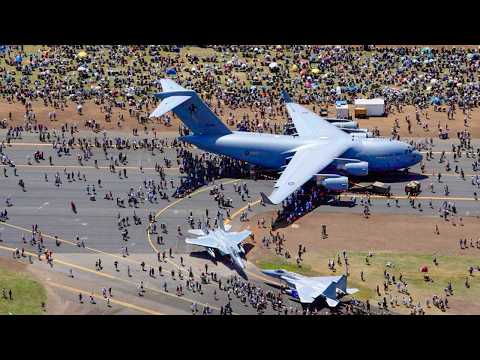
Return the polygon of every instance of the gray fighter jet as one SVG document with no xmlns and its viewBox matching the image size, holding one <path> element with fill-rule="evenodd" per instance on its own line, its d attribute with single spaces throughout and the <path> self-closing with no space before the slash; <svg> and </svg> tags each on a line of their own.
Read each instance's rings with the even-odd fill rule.
<svg viewBox="0 0 480 360">
<path fill-rule="evenodd" d="M 199 236 L 196 238 L 186 238 L 186 243 L 205 247 L 210 255 L 215 259 L 215 249 L 223 256 L 228 254 L 233 264 L 242 271 L 245 267 L 240 255 L 245 253 L 245 251 L 240 243 L 251 235 L 251 231 L 247 230 L 244 230 L 240 232 L 229 232 L 231 225 L 225 225 L 221 217 L 218 222 L 220 226 L 212 231 L 207 228 L 189 230 L 189 233 Z"/>
<path fill-rule="evenodd" d="M 289 288 L 288 292 L 291 296 L 299 299 L 301 303 L 309 304 L 313 302 L 319 297 L 324 297 L 327 303 L 331 308 L 337 306 L 339 302 L 337 299 L 337 295 L 354 294 L 359 290 L 352 288 L 347 288 L 347 278 L 345 275 L 333 276 L 309 277 L 281 269 L 277 269 L 275 270 L 262 270 L 263 273 L 269 276 L 285 281 Z"/>
</svg>

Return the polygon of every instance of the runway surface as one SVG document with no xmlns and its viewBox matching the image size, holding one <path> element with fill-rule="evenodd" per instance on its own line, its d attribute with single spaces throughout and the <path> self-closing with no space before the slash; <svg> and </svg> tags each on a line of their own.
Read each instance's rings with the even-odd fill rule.
<svg viewBox="0 0 480 360">
<path fill-rule="evenodd" d="M 100 149 L 94 149 L 94 159 L 98 159 L 99 169 L 95 168 L 92 159 L 80 166 L 77 159 L 78 149 L 72 150 L 72 155 L 59 157 L 54 153 L 51 145 L 39 142 L 37 136 L 29 134 L 16 141 L 4 151 L 16 163 L 17 175 L 6 165 L 7 177 L 0 171 L 0 209 L 5 209 L 5 199 L 10 196 L 14 206 L 8 208 L 9 221 L 0 224 L 1 239 L 0 254 L 11 257 L 12 248 L 23 248 L 32 254 L 33 266 L 40 272 L 52 273 L 51 286 L 69 301 L 78 303 L 77 291 L 98 293 L 102 313 L 190 314 L 192 302 L 211 307 L 216 314 L 228 301 L 226 292 L 220 291 L 217 284 L 204 285 L 202 294 L 185 291 L 185 296 L 177 296 L 174 289 L 180 284 L 177 273 L 173 279 L 169 271 L 181 269 L 186 278 L 190 265 L 197 276 L 205 269 L 205 265 L 224 279 L 236 273 L 227 262 L 213 262 L 199 247 L 187 245 L 184 240 L 188 225 L 185 220 L 191 210 L 196 219 L 204 217 L 207 208 L 211 216 L 217 212 L 217 205 L 209 192 L 212 186 L 224 183 L 226 197 L 233 198 L 233 207 L 230 211 L 234 231 L 247 225 L 238 221 L 241 214 L 251 202 L 249 217 L 273 208 L 259 205 L 260 192 L 270 193 L 275 180 L 262 180 L 220 179 L 185 198 L 143 202 L 137 207 L 118 208 L 115 198 L 126 198 L 130 188 L 137 190 L 146 181 L 159 178 L 154 170 L 156 162 L 164 166 L 164 157 L 172 161 L 172 168 L 166 170 L 168 183 L 178 184 L 180 175 L 176 161 L 175 149 L 167 148 L 163 154 L 141 150 L 109 150 L 109 156 L 117 157 L 119 151 L 128 154 L 127 178 L 119 178 L 118 173 L 109 172 L 109 161 Z M 434 160 L 424 162 L 426 167 L 423 175 L 418 164 L 407 176 L 399 173 L 372 177 L 371 181 L 382 181 L 391 185 L 393 199 L 399 198 L 399 207 L 395 206 L 395 202 L 380 196 L 371 196 L 372 211 L 399 214 L 416 214 L 420 216 L 438 216 L 438 208 L 443 201 L 454 202 L 460 216 L 480 216 L 480 207 L 473 194 L 480 190 L 470 182 L 473 175 L 479 173 L 472 170 L 472 160 L 464 156 L 455 163 L 452 154 L 446 153 L 453 171 L 447 173 L 438 161 L 441 151 L 451 151 L 452 140 L 444 141 L 436 140 Z M 47 247 L 53 249 L 55 257 L 53 270 L 43 261 L 36 260 L 36 248 L 22 242 L 22 235 L 29 241 L 33 223 L 38 225 Z M 415 200 L 422 203 L 422 211 L 409 205 L 403 189 L 410 180 L 421 181 L 423 191 Z M 364 209 L 359 205 L 361 194 L 344 194 L 341 199 L 358 198 L 357 206 L 351 207 L 324 205 L 317 208 L 315 212 L 361 213 Z M 158 225 L 165 223 L 169 232 L 163 235 L 164 245 L 157 244 L 157 234 L 147 235 L 148 217 L 150 213 L 156 215 Z M 266 279 L 253 264 L 247 262 L 247 274 L 250 281 L 266 289 L 278 292 L 278 289 L 265 284 Z M 101 287 L 113 287 L 119 298 L 108 309 L 101 298 Z M 131 226 L 128 227 L 130 239 L 125 243 L 117 226 L 118 214 L 122 217 L 129 216 Z M 255 314 L 256 310 L 232 296 L 232 310 L 238 314 Z M 234 190 L 233 184 L 247 183 L 251 198 L 243 200 Z M 55 165 L 49 166 L 48 160 L 37 162 L 32 159 L 36 150 L 44 151 L 46 160 L 51 155 Z M 91 201 L 86 190 L 87 185 L 96 187 L 96 201 Z M 464 181 L 453 170 L 457 164 L 467 174 Z M 144 280 L 145 296 L 139 297 L 136 290 L 140 282 Z M 146 263 L 145 269 L 155 268 L 155 279 L 140 267 L 142 261 Z M 64 176 L 65 171 L 75 173 L 75 181 L 67 182 Z M 58 171 L 63 183 L 59 188 L 54 185 L 54 177 Z M 133 225 L 134 212 L 142 219 L 142 225 Z M 158 261 L 157 252 L 167 252 L 166 261 Z M 94 266 L 99 258 L 105 270 L 97 271 Z M 299 304 L 284 297 L 290 307 L 300 308 Z M 105 192 L 113 192 L 114 201 L 104 199 Z M 432 174 L 440 171 L 443 175 L 441 184 Z M 128 245 L 129 256 L 123 258 L 121 249 Z M 76 246 L 76 236 L 85 243 L 85 248 Z M 76 204 L 77 214 L 73 213 L 70 206 L 71 200 Z M 26 186 L 25 193 L 18 184 L 22 178 Z M 177 235 L 177 226 L 182 226 L 183 236 Z M 58 236 L 61 246 L 55 246 L 54 236 Z M 77 178 L 78 172 L 86 177 L 86 182 Z M 449 187 L 449 196 L 444 193 L 444 185 Z M 118 261 L 119 272 L 114 269 L 114 261 Z M 429 190 L 430 182 L 434 184 L 434 193 Z M 162 266 L 162 277 L 158 273 L 158 265 Z M 173 253 L 172 259 L 167 255 L 170 248 Z M 71 268 L 74 274 L 73 279 L 68 276 Z M 131 278 L 127 274 L 127 265 L 131 271 Z M 180 257 L 184 260 L 185 266 L 180 265 Z M 0 140 L 4 139 L 4 132 L 0 132 Z M 28 255 L 19 261 L 27 262 Z M 164 136 L 171 138 L 175 135 L 170 133 Z M 265 313 L 274 313 L 271 307 Z M 214 289 L 219 299 L 215 300 Z M 33 164 L 28 165 L 29 156 Z M 175 189 L 169 189 L 169 196 Z"/>
</svg>

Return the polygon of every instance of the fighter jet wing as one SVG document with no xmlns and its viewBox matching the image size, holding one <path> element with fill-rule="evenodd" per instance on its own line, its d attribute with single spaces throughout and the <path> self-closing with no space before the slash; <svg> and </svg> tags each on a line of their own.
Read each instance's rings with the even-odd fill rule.
<svg viewBox="0 0 480 360">
<path fill-rule="evenodd" d="M 338 305 L 339 301 L 336 298 L 336 291 L 335 293 L 336 286 L 335 282 L 324 282 L 324 278 L 320 282 L 314 281 L 312 285 L 312 279 L 308 279 L 308 282 L 299 282 L 295 283 L 295 287 L 299 298 L 302 303 L 311 303 L 320 296 L 323 296 L 330 307 L 334 307 Z"/>
<path fill-rule="evenodd" d="M 239 243 L 247 238 L 251 235 L 251 231 L 247 230 L 243 230 L 243 231 L 236 233 L 230 233 L 227 235 L 229 240 L 230 241 L 238 245 Z"/>
<path fill-rule="evenodd" d="M 325 286 L 325 289 L 319 288 L 313 288 L 307 285 L 300 283 L 296 283 L 295 288 L 297 292 L 299 298 L 302 303 L 311 303 L 318 297 L 323 294 L 323 292 L 326 288 Z"/>
<path fill-rule="evenodd" d="M 297 133 L 301 136 L 334 138 L 342 138 L 348 136 L 347 134 L 318 115 L 301 105 L 292 102 L 285 90 L 282 94 L 285 102 L 287 110 L 295 126 Z"/>
<path fill-rule="evenodd" d="M 320 172 L 332 162 L 337 157 L 344 153 L 348 148 L 348 141 L 339 140 L 337 141 L 329 141 L 312 145 L 308 145 L 298 148 L 295 154 L 276 183 L 272 194 L 268 198 L 263 192 L 261 195 L 264 203 L 271 204 L 279 204 L 291 194 L 313 177 L 316 174 Z"/>
<path fill-rule="evenodd" d="M 205 230 L 199 229 L 191 229 L 187 231 L 190 232 L 188 233 L 199 236 L 203 236 L 207 234 L 203 231 Z"/>
<path fill-rule="evenodd" d="M 206 235 L 208 236 L 202 236 L 197 238 L 191 239 L 193 238 L 186 238 L 185 241 L 186 243 L 201 246 L 208 248 L 220 249 L 218 250 L 223 251 L 224 251 L 223 246 L 211 236 Z"/>
</svg>

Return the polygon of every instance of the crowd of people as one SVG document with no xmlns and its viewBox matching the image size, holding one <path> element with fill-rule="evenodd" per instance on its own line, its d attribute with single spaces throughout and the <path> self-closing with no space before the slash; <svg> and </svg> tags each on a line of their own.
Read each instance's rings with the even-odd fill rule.
<svg viewBox="0 0 480 360">
<path fill-rule="evenodd" d="M 220 178 L 249 178 L 253 172 L 249 165 L 226 157 L 207 154 L 195 155 L 192 147 L 176 139 L 163 139 L 158 136 L 148 115 L 157 102 L 153 94 L 161 89 L 159 81 L 169 72 L 181 85 L 198 91 L 217 114 L 224 116 L 230 126 L 243 130 L 277 133 L 288 132 L 288 127 L 271 120 L 287 118 L 280 99 L 280 91 L 286 88 L 298 102 L 318 107 L 340 100 L 351 102 L 357 97 L 385 97 L 387 112 L 401 111 L 403 106 L 412 105 L 424 110 L 430 103 L 436 107 L 446 104 L 449 117 L 458 108 L 463 109 L 468 119 L 469 111 L 478 106 L 480 86 L 478 79 L 480 57 L 476 50 L 463 49 L 333 47 L 325 46 L 212 46 L 205 50 L 205 55 L 194 55 L 175 46 L 58 46 L 44 47 L 31 52 L 20 46 L 10 46 L 0 59 L 0 97 L 9 104 L 20 102 L 25 106 L 24 124 L 13 126 L 11 112 L 2 121 L 0 126 L 7 128 L 6 141 L 21 139 L 24 132 L 35 132 L 42 142 L 51 142 L 56 157 L 71 156 L 75 148 L 79 166 L 93 162 L 98 169 L 98 156 L 103 155 L 109 164 L 109 170 L 127 180 L 128 151 L 141 150 L 162 158 L 155 162 L 156 179 L 147 179 L 136 188 L 128 187 L 125 198 L 117 197 L 117 207 L 129 205 L 136 208 L 146 201 L 153 203 L 173 197 L 185 197 L 200 187 Z M 124 114 L 136 119 L 145 132 L 142 138 L 137 128 L 132 129 L 133 138 L 102 132 L 99 119 L 86 119 L 84 127 L 96 131 L 93 137 L 81 137 L 78 125 L 68 123 L 55 130 L 56 115 L 72 104 L 80 114 L 86 101 L 94 102 L 101 110 L 107 122 L 112 121 L 113 108 L 128 111 Z M 226 292 L 228 300 L 234 296 L 261 314 L 269 303 L 278 313 L 297 313 L 299 309 L 289 309 L 284 306 L 281 294 L 265 290 L 236 276 L 218 286 Z M 284 201 L 271 225 L 272 230 L 293 222 L 325 201 L 339 201 L 316 186 L 306 186 Z M 56 172 L 54 184 L 59 187 L 65 182 L 80 180 L 85 182 L 87 196 L 93 200 L 101 188 L 107 200 L 114 200 L 110 189 L 103 189 L 99 178 L 88 183 L 84 173 L 67 172 L 65 167 L 62 178 L 61 172 Z M 480 160 L 480 149 L 473 149 L 470 132 L 466 130 L 456 133 L 460 145 L 453 148 L 454 163 L 464 154 L 472 160 L 472 170 L 477 171 Z M 392 286 L 406 296 L 401 299 L 416 313 L 423 313 L 423 308 L 408 298 L 407 284 L 385 274 L 384 292 Z M 282 235 L 273 233 L 261 241 L 267 249 L 272 243 L 277 256 L 291 257 Z M 210 194 L 229 218 L 231 202 L 221 184 L 212 186 Z M 134 212 L 134 225 L 149 224 L 150 233 L 158 236 L 157 244 L 163 244 L 163 238 L 157 233 L 155 215 L 145 222 Z M 16 173 L 16 165 L 8 156 L 3 142 L 0 146 L 0 156 L 5 178 L 12 167 Z M 456 214 L 455 202 L 444 201 L 438 211 L 446 221 Z M 46 251 L 41 233 L 33 228 L 31 244 L 42 255 Z M 32 107 L 34 101 L 52 108 L 47 119 L 38 119 Z M 384 297 L 377 306 L 384 309 L 397 307 L 398 299 L 381 293 L 380 287 L 376 293 Z M 124 244 L 129 240 L 129 219 L 118 217 L 117 223 Z M 53 165 L 55 159 L 39 149 L 28 160 Z M 166 171 L 176 163 L 181 174 L 177 183 L 167 181 Z M 203 281 L 209 281 L 206 270 L 200 281 L 188 282 L 185 289 L 200 292 Z M 244 202 L 250 197 L 247 184 L 234 185 L 235 191 Z M 415 148 L 429 151 L 425 160 L 434 160 L 430 142 L 411 143 Z M 449 307 L 446 298 L 434 297 L 432 304 L 442 309 Z M 370 198 L 361 200 L 365 216 L 370 215 Z M 457 167 L 453 170 L 447 160 L 445 172 L 454 171 L 464 178 L 464 170 Z M 177 159 L 170 159 L 164 154 L 167 148 L 175 148 Z M 296 259 L 300 267 L 305 248 L 300 245 Z M 159 120 L 166 126 L 171 126 L 173 118 L 168 115 Z M 220 311 L 226 314 L 232 312 L 232 305 L 228 302 Z M 479 189 L 479 176 L 472 177 L 472 187 Z M 0 221 L 8 220 L 7 209 L 0 212 Z M 410 206 L 421 209 L 420 203 L 411 198 Z M 117 119 L 120 129 L 125 120 L 121 113 Z M 177 286 L 177 294 L 183 295 L 183 284 Z M 396 124 L 391 135 L 396 136 L 400 124 Z M 180 135 L 186 135 L 189 131 L 180 127 Z M 328 269 L 335 269 L 335 260 L 331 261 Z M 25 183 L 20 178 L 19 185 L 26 191 Z M 128 249 L 125 245 L 122 256 L 128 256 Z M 195 219 L 191 215 L 190 226 L 194 227 Z M 444 164 L 445 157 L 441 155 L 438 162 Z M 101 262 L 97 262 L 96 269 L 101 272 Z M 112 156 L 111 149 L 119 150 L 118 154 Z M 166 224 L 160 224 L 161 231 L 166 230 Z M 77 241 L 80 247 L 85 247 L 84 241 Z M 205 307 L 204 314 L 211 313 L 211 309 Z M 191 312 L 198 313 L 196 303 Z M 445 196 L 449 196 L 448 188 L 444 188 Z M 146 292 L 142 284 L 140 294 Z M 441 184 L 441 173 L 436 180 Z M 166 259 L 166 250 L 160 256 Z"/>
<path fill-rule="evenodd" d="M 46 46 L 28 47 L 11 45 L 0 56 L 0 97 L 7 103 L 21 102 L 25 107 L 25 120 L 32 122 L 38 121 L 31 103 L 38 102 L 49 107 L 49 122 L 55 122 L 58 114 L 71 104 L 80 114 L 86 101 L 92 102 L 100 108 L 103 119 L 86 119 L 84 125 L 99 132 L 102 120 L 111 123 L 114 109 L 126 110 L 118 114 L 117 124 L 120 129 L 127 115 L 134 118 L 146 129 L 149 122 L 148 114 L 156 104 L 155 93 L 161 90 L 159 79 L 170 76 L 183 86 L 197 91 L 218 115 L 222 115 L 230 125 L 242 130 L 278 133 L 285 131 L 283 125 L 276 120 L 286 120 L 286 113 L 281 101 L 280 91 L 286 89 L 297 102 L 314 105 L 314 111 L 327 104 L 334 104 L 338 99 L 352 103 L 355 98 L 363 97 L 368 98 L 381 97 L 385 99 L 387 114 L 394 111 L 401 112 L 406 105 L 415 105 L 417 113 L 431 105 L 437 111 L 445 105 L 450 119 L 457 108 L 462 109 L 468 118 L 470 111 L 478 106 L 480 91 L 478 73 L 480 58 L 478 50 L 471 47 L 448 48 L 405 47 L 319 46 L 308 45 L 282 46 L 215 45 L 196 50 L 174 46 L 70 46 Z M 158 120 L 165 126 L 172 126 L 170 115 Z M 2 126 L 8 126 L 13 113 L 2 119 Z"/>
</svg>

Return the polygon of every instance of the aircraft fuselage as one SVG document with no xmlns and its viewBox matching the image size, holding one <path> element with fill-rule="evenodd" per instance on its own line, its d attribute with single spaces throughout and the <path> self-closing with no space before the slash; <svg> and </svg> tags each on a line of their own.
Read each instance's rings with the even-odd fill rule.
<svg viewBox="0 0 480 360">
<path fill-rule="evenodd" d="M 181 139 L 192 144 L 205 151 L 227 156 L 269 169 L 279 169 L 287 163 L 289 157 L 293 156 L 296 150 L 300 146 L 322 142 L 328 143 L 336 140 L 320 137 L 312 137 L 243 132 L 235 132 L 225 135 L 188 135 Z M 401 169 L 412 166 L 421 161 L 422 156 L 407 144 L 402 142 L 381 138 L 364 138 L 352 136 L 351 145 L 341 158 L 345 158 L 368 162 L 369 171 L 378 172 L 383 172 Z"/>
</svg>

